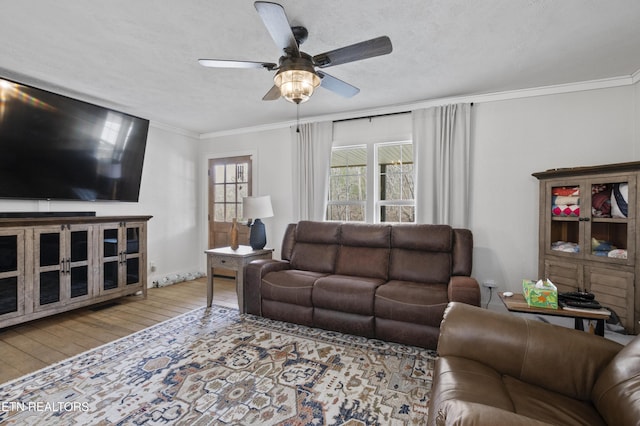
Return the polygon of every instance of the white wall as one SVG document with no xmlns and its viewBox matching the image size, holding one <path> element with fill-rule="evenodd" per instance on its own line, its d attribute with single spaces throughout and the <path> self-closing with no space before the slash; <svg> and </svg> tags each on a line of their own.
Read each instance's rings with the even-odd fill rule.
<svg viewBox="0 0 640 426">
<path fill-rule="evenodd" d="M 471 218 L 470 227 L 475 236 L 474 275 L 480 281 L 495 279 L 501 290 L 517 290 L 523 278 L 535 277 L 537 273 L 538 182 L 530 173 L 557 167 L 568 167 L 640 160 L 640 82 L 636 85 L 498 101 L 475 102 L 472 114 L 472 141 L 473 145 Z M 267 230 L 268 246 L 276 249 L 274 257 L 279 258 L 281 241 L 286 225 L 293 221 L 292 186 L 292 150 L 291 133 L 289 127 L 199 139 L 183 132 L 152 124 L 149 134 L 139 203 L 17 201 L 0 199 L 0 211 L 96 211 L 98 215 L 152 215 L 148 231 L 149 261 L 156 264 L 156 272 L 149 272 L 149 285 L 154 279 L 171 274 L 206 270 L 203 250 L 207 248 L 207 163 L 210 158 L 250 154 L 254 156 L 254 195 L 271 195 L 275 216 L 264 220 Z M 410 120 L 400 114 L 382 119 L 345 121 L 337 123 L 333 135 L 339 144 L 362 143 L 359 139 L 387 137 L 404 140 L 410 133 Z"/>
<path fill-rule="evenodd" d="M 519 290 L 523 278 L 535 278 L 537 274 L 538 201 L 538 181 L 530 174 L 552 168 L 591 165 L 640 160 L 638 127 L 640 88 L 636 85 L 496 101 L 475 102 L 472 114 L 472 191 L 470 227 L 474 234 L 474 275 L 480 282 L 493 278 L 502 290 Z M 273 195 L 275 216 L 267 224 L 269 245 L 279 249 L 285 226 L 292 220 L 290 135 L 288 129 L 284 129 L 207 138 L 200 147 L 201 157 L 209 158 L 240 150 L 251 150 L 257 153 L 259 195 Z M 382 128 L 385 134 L 400 138 L 410 134 L 410 120 L 405 116 L 391 116 L 386 118 L 338 122 L 334 127 L 334 138 L 339 145 L 366 142 L 361 139 L 380 138 Z M 206 224 L 206 216 L 200 222 Z"/>
<path fill-rule="evenodd" d="M 274 217 L 262 219 L 266 227 L 267 241 L 267 246 L 275 249 L 274 258 L 279 258 L 282 238 L 287 225 L 292 221 L 293 211 L 291 178 L 292 180 L 292 161 L 291 130 L 287 128 L 204 139 L 200 142 L 199 157 L 199 178 L 202 183 L 199 194 L 202 201 L 202 208 L 199 218 L 199 223 L 201 228 L 199 246 L 201 252 L 208 247 L 208 239 L 207 204 L 208 200 L 207 185 L 207 169 L 209 159 L 242 155 L 252 155 L 253 163 L 253 182 L 252 195 L 256 196 L 267 195 L 271 196 Z M 203 257 L 200 270 L 206 271 L 206 263 Z"/>
<path fill-rule="evenodd" d="M 155 278 L 173 273 L 204 271 L 199 262 L 203 255 L 197 244 L 201 226 L 197 221 L 197 214 L 200 210 L 200 202 L 197 191 L 199 186 L 196 160 L 198 139 L 175 131 L 167 130 L 154 125 L 150 126 L 146 149 L 139 203 L 11 200 L 0 200 L 0 211 L 7 212 L 69 211 L 95 211 L 98 216 L 139 215 L 153 215 L 148 225 L 148 261 L 156 263 L 156 272 L 149 272 L 149 287 Z"/>
<path fill-rule="evenodd" d="M 494 279 L 502 290 L 519 291 L 523 278 L 537 278 L 538 220 L 538 180 L 530 174 L 552 168 L 594 165 L 638 160 L 633 131 L 633 91 L 631 86 L 477 104 L 473 106 L 472 140 L 473 147 L 471 216 L 470 227 L 474 234 L 474 274 L 479 281 Z"/>
<path fill-rule="evenodd" d="M 199 189 L 202 183 L 198 175 L 198 139 L 177 132 L 151 127 L 147 145 L 139 205 L 138 210 L 142 213 L 153 215 L 148 227 L 148 260 L 156 265 L 156 270 L 149 273 L 149 287 L 153 280 L 170 274 L 201 271 L 205 272 L 200 261 L 205 257 L 197 243 L 202 232 L 198 219 L 198 215 L 205 205 L 199 195 Z"/>
</svg>

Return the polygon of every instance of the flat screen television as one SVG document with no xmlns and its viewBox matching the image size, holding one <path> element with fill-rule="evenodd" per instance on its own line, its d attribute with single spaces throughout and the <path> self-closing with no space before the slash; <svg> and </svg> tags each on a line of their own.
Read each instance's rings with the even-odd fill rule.
<svg viewBox="0 0 640 426">
<path fill-rule="evenodd" d="M 73 200 L 110 200 L 132 202 L 138 202 L 149 121 L 123 113 L 5 79 L 0 78 L 0 198 L 22 199 Z"/>
</svg>

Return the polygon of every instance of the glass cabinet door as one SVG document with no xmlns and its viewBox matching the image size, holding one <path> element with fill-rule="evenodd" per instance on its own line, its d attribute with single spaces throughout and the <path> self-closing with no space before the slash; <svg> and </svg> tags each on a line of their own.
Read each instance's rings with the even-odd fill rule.
<svg viewBox="0 0 640 426">
<path fill-rule="evenodd" d="M 24 253 L 24 231 L 20 230 L 0 230 L 0 318 L 6 318 L 19 315 L 24 312 L 24 275 L 23 271 Z"/>
<path fill-rule="evenodd" d="M 112 226 L 105 227 L 101 228 L 102 236 L 101 254 L 102 266 L 100 287 L 102 292 L 117 289 L 119 284 L 119 267 L 122 261 L 120 246 L 121 237 L 119 224 Z"/>
<path fill-rule="evenodd" d="M 582 244 L 583 224 L 581 208 L 584 208 L 585 189 L 577 180 L 576 182 L 563 182 L 559 184 L 549 183 L 546 193 L 548 198 L 547 203 L 547 213 L 550 217 L 547 230 L 549 246 L 545 250 L 554 254 L 560 254 L 577 258 L 582 256 Z"/>
<path fill-rule="evenodd" d="M 629 199 L 629 194 L 634 194 L 636 182 L 633 176 L 609 177 L 605 179 L 593 179 L 588 181 L 590 196 L 590 214 L 587 221 L 584 249 L 587 254 L 597 260 L 624 264 L 633 262 L 628 253 L 634 253 L 634 237 L 629 230 L 634 229 L 635 201 Z"/>
<path fill-rule="evenodd" d="M 549 182 L 547 188 L 549 221 L 547 230 L 549 246 L 545 250 L 550 254 L 615 263 L 633 264 L 629 252 L 634 253 L 635 240 L 630 231 L 635 227 L 635 200 L 629 200 L 629 194 L 635 193 L 635 177 L 626 175 L 610 176 L 598 179 L 585 179 L 570 181 Z"/>
<path fill-rule="evenodd" d="M 62 253 L 63 235 L 61 226 L 53 227 L 39 228 L 35 230 L 34 235 L 36 248 L 35 259 L 36 264 L 35 271 L 35 300 L 36 310 L 43 307 L 61 302 L 62 298 L 62 276 L 66 264 Z"/>
<path fill-rule="evenodd" d="M 34 235 L 36 248 L 35 257 L 35 310 L 52 308 L 56 306 L 74 302 L 91 297 L 92 293 L 92 275 L 89 270 L 92 259 L 92 229 L 90 225 L 66 225 L 59 226 L 35 228 Z"/>
<path fill-rule="evenodd" d="M 90 266 L 93 258 L 92 249 L 93 227 L 89 225 L 72 225 L 67 235 L 67 242 L 66 246 L 67 252 L 67 268 L 66 272 L 69 286 L 69 297 L 71 301 L 74 301 L 90 297 L 92 294 L 93 284 L 93 276 L 90 272 Z"/>
<path fill-rule="evenodd" d="M 101 226 L 100 247 L 100 289 L 101 293 L 106 293 L 118 291 L 127 288 L 141 287 L 145 277 L 144 272 L 145 265 L 144 260 L 145 224 L 135 222 L 129 223 L 121 222 L 119 223 L 106 224 Z"/>
<path fill-rule="evenodd" d="M 125 228 L 126 236 L 126 285 L 130 285 L 139 284 L 141 279 L 140 245 L 140 239 L 142 230 L 142 226 L 129 225 Z"/>
</svg>

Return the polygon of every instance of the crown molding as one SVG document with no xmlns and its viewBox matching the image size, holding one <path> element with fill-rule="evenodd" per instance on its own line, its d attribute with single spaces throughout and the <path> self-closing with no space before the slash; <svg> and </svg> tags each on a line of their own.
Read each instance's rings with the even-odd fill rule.
<svg viewBox="0 0 640 426">
<path fill-rule="evenodd" d="M 433 99 L 404 104 L 389 105 L 377 108 L 316 116 L 300 119 L 299 124 L 322 121 L 332 121 L 388 114 L 402 112 L 407 112 L 412 110 L 456 103 L 482 103 L 567 93 L 602 89 L 632 85 L 640 81 L 640 69 L 631 75 L 579 82 L 545 86 L 507 91 Z M 247 127 L 207 133 L 199 135 L 199 139 L 208 139 L 227 136 L 281 129 L 296 125 L 296 120 L 287 121 L 257 126 Z"/>
<path fill-rule="evenodd" d="M 200 139 L 201 135 L 199 133 L 187 130 L 169 125 L 156 121 L 150 120 L 150 127 L 156 128 L 161 130 L 180 135 L 196 139 Z"/>
</svg>

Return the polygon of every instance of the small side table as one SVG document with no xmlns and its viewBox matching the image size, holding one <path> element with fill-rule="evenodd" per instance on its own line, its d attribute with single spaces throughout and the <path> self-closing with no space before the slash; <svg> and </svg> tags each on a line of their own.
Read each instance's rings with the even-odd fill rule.
<svg viewBox="0 0 640 426">
<path fill-rule="evenodd" d="M 233 250 L 229 247 L 218 248 L 205 250 L 207 257 L 207 307 L 211 307 L 213 298 L 213 268 L 218 267 L 236 271 L 236 289 L 240 314 L 245 312 L 244 299 L 244 267 L 252 261 L 259 259 L 271 259 L 272 255 L 273 249 L 265 249 L 255 250 L 248 246 L 240 245 L 237 250 Z"/>
<path fill-rule="evenodd" d="M 585 310 L 575 311 L 559 308 L 558 309 L 537 307 L 530 307 L 525 299 L 523 294 L 517 293 L 510 297 L 505 297 L 502 292 L 498 294 L 508 311 L 521 313 L 538 314 L 574 318 L 574 328 L 583 331 L 582 319 L 592 320 L 596 320 L 596 327 L 593 333 L 599 336 L 604 336 L 605 322 L 610 316 L 610 312 L 604 310 L 595 310 L 591 312 Z"/>
</svg>

